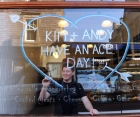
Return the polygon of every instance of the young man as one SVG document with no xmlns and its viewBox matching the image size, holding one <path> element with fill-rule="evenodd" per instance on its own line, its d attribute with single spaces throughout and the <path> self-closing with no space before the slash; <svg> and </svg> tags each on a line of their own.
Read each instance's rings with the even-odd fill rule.
<svg viewBox="0 0 140 117">
<path fill-rule="evenodd" d="M 98 114 L 98 111 L 95 109 L 93 107 L 91 103 L 87 97 L 81 84 L 73 81 L 72 78 L 72 77 L 74 74 L 74 68 L 68 68 L 66 63 L 62 67 L 62 79 L 61 81 L 57 81 L 63 86 L 63 89 L 59 89 L 58 87 L 54 88 L 50 87 L 50 81 L 49 81 L 45 79 L 42 80 L 42 85 L 43 85 L 42 89 L 40 93 L 39 100 L 42 101 L 43 101 L 44 98 L 49 98 L 51 96 L 55 98 L 55 114 L 70 115 L 74 114 L 78 114 L 77 106 L 79 101 L 82 101 L 85 107 L 90 113 L 91 115 Z M 69 66 L 72 66 L 72 64 L 69 64 Z"/>
</svg>

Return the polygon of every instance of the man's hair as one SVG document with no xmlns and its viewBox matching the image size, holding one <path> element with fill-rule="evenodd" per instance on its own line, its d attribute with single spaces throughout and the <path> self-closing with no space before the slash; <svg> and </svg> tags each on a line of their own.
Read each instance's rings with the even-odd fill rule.
<svg viewBox="0 0 140 117">
<path fill-rule="evenodd" d="M 69 68 L 68 67 L 72 67 L 70 68 L 72 72 L 74 71 L 74 67 L 73 64 L 69 63 L 68 62 L 68 66 L 67 65 L 67 63 L 65 63 L 62 65 L 62 69 L 65 67 Z"/>
</svg>

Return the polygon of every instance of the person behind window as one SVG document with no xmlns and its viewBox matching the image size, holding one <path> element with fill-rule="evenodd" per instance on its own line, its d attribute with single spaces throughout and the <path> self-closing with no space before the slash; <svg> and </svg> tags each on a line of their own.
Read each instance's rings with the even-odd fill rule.
<svg viewBox="0 0 140 117">
<path fill-rule="evenodd" d="M 69 67 L 67 67 L 67 63 L 64 63 L 62 67 L 62 80 L 58 81 L 63 87 L 63 89 L 59 89 L 58 87 L 52 88 L 55 86 L 51 86 L 51 84 L 49 80 L 45 79 L 42 80 L 42 84 L 43 86 L 39 96 L 39 100 L 42 101 L 45 99 L 48 99 L 51 95 L 51 97 L 55 98 L 55 115 L 61 114 L 62 115 L 71 115 L 78 114 L 77 106 L 79 101 L 82 101 L 85 107 L 90 113 L 91 115 L 98 114 L 98 110 L 94 109 L 91 103 L 86 95 L 84 90 L 81 84 L 76 82 L 72 80 L 72 76 L 73 76 L 75 72 L 74 73 L 74 68 L 68 68 L 71 66 L 73 66 L 73 65 L 69 63 L 68 65 Z"/>
</svg>

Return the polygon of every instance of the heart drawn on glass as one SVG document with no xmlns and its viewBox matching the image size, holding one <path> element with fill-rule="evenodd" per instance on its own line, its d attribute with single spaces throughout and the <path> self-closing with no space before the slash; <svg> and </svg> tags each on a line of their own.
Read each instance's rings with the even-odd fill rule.
<svg viewBox="0 0 140 117">
<path fill-rule="evenodd" d="M 62 16 L 61 16 L 54 14 L 44 14 L 46 15 L 42 15 L 34 18 L 29 21 L 25 27 L 22 32 L 22 34 L 20 38 L 20 45 L 21 51 L 24 57 L 29 64 L 43 76 L 52 82 L 56 85 L 61 88 L 63 88 L 63 86 L 58 83 L 49 76 L 45 74 L 35 65 L 32 62 L 27 56 L 24 50 L 23 41 L 24 36 L 25 32 L 25 31 L 27 28 L 27 26 L 30 26 L 30 23 L 38 19 L 40 19 L 50 17 L 54 17 L 62 19 L 67 21 L 71 24 L 71 28 L 73 25 L 76 29 L 77 28 L 76 24 L 80 21 L 86 18 L 93 17 L 100 17 L 111 18 L 116 20 L 122 23 L 126 29 L 127 31 L 127 38 L 126 47 L 123 55 L 122 58 L 116 67 L 113 69 L 111 71 L 104 79 L 104 80 L 99 83 L 99 84 L 94 87 L 94 91 L 95 90 L 103 84 L 107 79 L 111 77 L 111 76 L 115 71 L 116 73 L 118 69 L 121 65 L 125 59 L 130 45 L 130 32 L 129 28 L 126 23 L 121 20 L 111 16 L 105 15 L 87 15 L 80 18 L 74 22 Z M 19 20 L 19 17 L 16 18 L 16 14 L 15 16 L 14 14 L 13 23 L 17 22 L 15 21 L 16 19 Z"/>
</svg>

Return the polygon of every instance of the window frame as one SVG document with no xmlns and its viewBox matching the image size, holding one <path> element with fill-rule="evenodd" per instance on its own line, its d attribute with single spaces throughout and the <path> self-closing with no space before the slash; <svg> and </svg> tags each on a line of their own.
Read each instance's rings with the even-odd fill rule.
<svg viewBox="0 0 140 117">
<path fill-rule="evenodd" d="M 24 42 L 27 43 L 31 43 L 29 42 L 34 43 L 38 42 L 38 30 L 36 30 L 36 40 L 27 40 L 27 30 L 29 29 L 26 29 L 24 37 Z M 31 19 L 37 16 L 35 15 L 24 15 L 23 17 L 23 21 L 26 22 L 26 19 Z M 37 20 L 36 19 L 37 23 L 37 27 L 35 28 L 38 28 L 38 25 L 39 21 Z M 23 29 L 25 26 L 25 24 L 23 24 Z M 31 29 L 29 30 L 33 30 L 33 31 L 35 30 Z"/>
<path fill-rule="evenodd" d="M 58 9 L 67 8 L 140 8 L 140 2 L 107 2 L 99 1 L 101 2 L 87 1 L 74 1 L 76 2 L 70 1 L 72 2 L 66 1 L 68 2 L 62 1 L 46 1 L 48 2 L 43 1 L 41 2 L 0 2 L 0 9 L 24 9 L 29 8 L 27 9 L 32 9 L 37 8 L 35 9 L 53 8 L 57 9 L 60 8 Z"/>
</svg>

